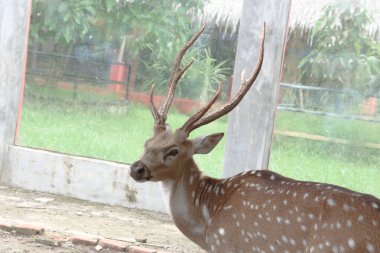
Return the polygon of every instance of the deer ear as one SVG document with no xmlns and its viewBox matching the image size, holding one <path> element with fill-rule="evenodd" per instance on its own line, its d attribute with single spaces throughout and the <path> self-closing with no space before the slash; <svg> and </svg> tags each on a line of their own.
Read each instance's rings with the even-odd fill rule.
<svg viewBox="0 0 380 253">
<path fill-rule="evenodd" d="M 206 154 L 210 152 L 219 142 L 223 137 L 224 135 L 224 133 L 215 133 L 217 134 L 213 134 L 206 136 L 197 138 L 193 140 L 191 140 L 193 144 L 194 148 L 194 153 L 197 154 Z"/>
</svg>

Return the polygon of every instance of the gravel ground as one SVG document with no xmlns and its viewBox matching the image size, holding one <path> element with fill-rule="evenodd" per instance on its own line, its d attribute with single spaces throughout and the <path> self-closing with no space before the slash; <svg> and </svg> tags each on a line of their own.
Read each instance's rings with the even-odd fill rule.
<svg viewBox="0 0 380 253">
<path fill-rule="evenodd" d="M 73 245 L 70 243 L 65 243 L 59 247 L 55 247 L 49 246 L 42 244 L 36 242 L 34 237 L 16 235 L 0 230 L 0 253 L 35 253 L 40 252 L 45 253 L 49 252 L 64 253 L 86 253 L 99 252 L 94 247 L 90 247 Z M 104 249 L 100 251 L 103 253 L 109 252 L 110 253 L 116 251 L 106 250 Z"/>
<path fill-rule="evenodd" d="M 146 244 L 140 244 L 145 247 L 160 249 L 169 252 L 204 252 L 179 232 L 168 215 L 157 213 L 100 204 L 56 195 L 23 190 L 4 186 L 0 186 L 0 222 L 26 223 L 45 227 L 47 236 L 50 233 L 68 238 L 73 235 L 83 234 L 98 237 L 130 242 L 140 239 L 147 239 Z M 0 252 L 66 252 L 98 252 L 92 247 L 81 247 L 75 246 L 70 243 L 65 243 L 59 247 L 52 247 L 37 243 L 33 237 L 25 237 L 0 230 Z M 104 248 L 101 252 L 107 252 Z"/>
</svg>

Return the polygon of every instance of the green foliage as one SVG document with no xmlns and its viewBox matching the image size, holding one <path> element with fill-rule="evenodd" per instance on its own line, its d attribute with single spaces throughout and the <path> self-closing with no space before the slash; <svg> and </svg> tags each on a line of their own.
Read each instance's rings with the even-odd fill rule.
<svg viewBox="0 0 380 253">
<path fill-rule="evenodd" d="M 170 76 L 172 65 L 177 53 L 184 44 L 199 27 L 192 19 L 194 13 L 198 13 L 204 2 L 200 0 L 187 1 L 183 0 L 163 1 L 158 5 L 156 1 L 104 0 L 70 0 L 66 1 L 50 0 L 36 0 L 34 2 L 31 26 L 31 36 L 34 42 L 54 36 L 56 44 L 63 43 L 66 48 L 73 47 L 75 43 L 81 42 L 90 35 L 93 39 L 93 57 L 115 61 L 116 51 L 123 56 L 123 62 L 138 63 L 137 89 L 147 91 L 152 83 L 156 83 L 158 93 L 162 93 L 166 87 Z M 186 64 L 191 58 L 196 61 L 186 74 L 183 82 L 187 84 L 178 88 L 179 97 L 198 98 L 206 99 L 219 83 L 223 80 L 227 70 L 224 66 L 224 62 L 216 62 L 210 54 L 210 50 L 204 47 L 206 43 L 201 41 L 207 37 L 205 33 L 189 51 L 184 60 Z M 111 54 L 114 59 L 107 59 Z M 125 45 L 125 51 L 121 50 Z"/>
<path fill-rule="evenodd" d="M 177 88 L 177 96 L 185 98 L 194 98 L 205 102 L 209 97 L 215 93 L 218 85 L 225 77 L 227 69 L 223 67 L 224 62 L 216 63 L 216 60 L 211 57 L 209 51 L 206 49 L 192 48 L 183 59 L 184 64 L 188 63 L 191 59 L 195 61 L 194 62 L 184 75 Z M 172 64 L 182 44 L 174 47 L 170 47 L 160 55 L 152 54 L 152 58 L 147 62 L 143 62 L 146 70 L 143 72 L 145 81 L 143 89 L 148 90 L 152 84 L 157 84 L 156 93 L 161 94 L 167 91 L 167 86 L 171 73 Z"/>
<path fill-rule="evenodd" d="M 114 27 L 119 23 L 125 27 L 114 29 L 114 35 L 119 32 L 119 36 L 126 36 L 127 57 L 140 61 L 139 70 L 138 83 L 143 84 L 139 89 L 143 91 L 148 91 L 153 83 L 156 84 L 156 92 L 161 95 L 166 89 L 170 77 L 172 65 L 177 53 L 198 27 L 198 25 L 193 26 L 190 14 L 199 11 L 203 3 L 202 1 L 162 1 L 158 9 L 156 2 L 149 1 L 129 2 L 119 2 L 118 6 L 106 8 L 118 20 L 110 19 Z M 182 81 L 183 85 L 179 85 L 177 92 L 179 97 L 207 99 L 214 90 L 217 85 L 224 79 L 227 69 L 223 67 L 224 62 L 217 63 L 211 56 L 208 49 L 205 48 L 205 43 L 201 41 L 206 37 L 205 33 L 199 40 L 200 41 L 189 50 L 183 60 L 184 65 L 192 59 L 196 60 L 185 75 Z M 123 10 L 122 16 L 118 11 Z"/>
<path fill-rule="evenodd" d="M 223 61 L 217 64 L 216 60 L 211 57 L 209 50 L 203 50 L 204 56 L 202 56 L 202 52 L 198 52 L 198 58 L 196 61 L 194 68 L 190 69 L 186 76 L 184 81 L 187 89 L 183 94 L 191 94 L 191 92 L 195 90 L 196 94 L 191 97 L 199 97 L 199 101 L 206 101 L 210 96 L 214 95 L 216 91 L 218 86 L 225 77 L 229 69 L 225 67 L 224 68 L 226 61 Z M 199 88 L 199 84 L 204 84 L 200 90 Z M 229 88 L 227 87 L 221 87 L 224 88 Z M 194 85 L 189 85 L 191 83 Z"/>
<path fill-rule="evenodd" d="M 127 35 L 127 45 L 133 48 L 131 53 L 134 54 L 145 48 L 153 46 L 158 42 L 160 47 L 160 42 L 164 42 L 168 43 L 173 37 L 184 36 L 191 31 L 188 31 L 191 20 L 190 14 L 198 11 L 202 7 L 203 1 L 197 0 L 187 1 L 183 0 L 163 1 L 159 3 L 155 1 L 105 0 L 99 0 L 98 20 L 100 20 L 104 34 L 109 38 L 118 39 L 123 36 Z"/>
<path fill-rule="evenodd" d="M 377 76 L 380 71 L 380 63 L 379 42 L 375 41 L 368 33 L 367 27 L 373 22 L 370 12 L 362 7 L 359 1 L 354 3 L 351 1 L 339 1 L 333 4 L 327 5 L 324 9 L 323 14 L 312 29 L 310 39 L 313 48 L 311 52 L 302 60 L 298 66 L 302 71 L 301 82 L 328 87 L 343 88 L 354 88 L 370 94 L 377 92 L 378 87 L 375 87 L 372 80 Z"/>
<path fill-rule="evenodd" d="M 35 0 L 33 3 L 33 14 L 31 18 L 31 37 L 35 40 L 40 38 L 45 39 L 52 36 L 57 43 L 62 42 L 68 44 L 72 44 L 81 39 L 87 34 L 93 21 L 94 21 L 96 12 L 96 2 L 91 0 L 67 0 L 63 1 L 57 0 Z"/>
</svg>

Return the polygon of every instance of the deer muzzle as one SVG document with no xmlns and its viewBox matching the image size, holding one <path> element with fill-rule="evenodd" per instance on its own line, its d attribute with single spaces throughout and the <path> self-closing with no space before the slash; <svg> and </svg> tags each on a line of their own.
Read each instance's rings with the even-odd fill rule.
<svg viewBox="0 0 380 253">
<path fill-rule="evenodd" d="M 151 178 L 149 169 L 147 167 L 143 162 L 139 160 L 133 163 L 130 168 L 130 175 L 135 181 L 139 182 L 143 182 L 147 181 Z"/>
</svg>

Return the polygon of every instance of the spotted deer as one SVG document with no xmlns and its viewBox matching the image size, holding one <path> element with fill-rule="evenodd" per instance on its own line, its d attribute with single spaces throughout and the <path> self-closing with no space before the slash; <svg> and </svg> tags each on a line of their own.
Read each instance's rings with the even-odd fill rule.
<svg viewBox="0 0 380 253">
<path fill-rule="evenodd" d="M 167 96 L 158 109 L 153 102 L 154 85 L 150 92 L 150 108 L 155 121 L 153 135 L 145 144 L 145 149 L 140 159 L 132 164 L 130 174 L 137 182 L 159 181 L 163 190 L 172 217 L 177 227 L 190 239 L 208 252 L 245 253 L 249 252 L 268 253 L 272 252 L 285 253 L 351 253 L 380 253 L 380 200 L 372 196 L 355 192 L 341 187 L 327 184 L 294 180 L 266 170 L 247 171 L 226 179 L 216 179 L 203 174 L 193 159 L 193 154 L 207 154 L 216 146 L 223 136 L 223 132 L 189 140 L 189 134 L 194 130 L 217 119 L 233 110 L 239 103 L 257 78 L 263 62 L 264 52 L 265 25 L 263 26 L 258 61 L 251 77 L 246 80 L 243 75 L 240 89 L 232 99 L 218 109 L 208 112 L 217 99 L 221 91 L 220 86 L 213 98 L 179 128 L 173 132 L 166 123 L 167 115 L 179 80 L 190 66 L 192 61 L 181 68 L 180 63 L 187 49 L 193 44 L 203 31 L 205 26 L 188 41 L 176 57 L 171 74 Z"/>
</svg>

